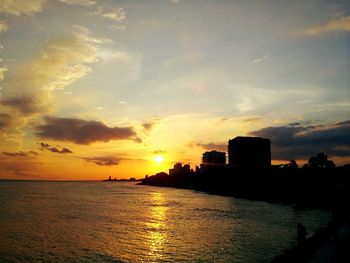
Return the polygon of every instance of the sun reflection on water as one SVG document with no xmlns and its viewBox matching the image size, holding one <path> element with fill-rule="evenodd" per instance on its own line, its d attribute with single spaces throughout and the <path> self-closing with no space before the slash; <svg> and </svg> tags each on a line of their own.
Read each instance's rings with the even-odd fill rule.
<svg viewBox="0 0 350 263">
<path fill-rule="evenodd" d="M 167 211 L 167 207 L 164 205 L 165 201 L 163 194 L 159 192 L 154 192 L 156 193 L 152 193 L 151 198 L 150 218 L 148 222 L 146 222 L 147 232 L 147 238 L 149 250 L 148 255 L 152 259 L 157 261 L 162 259 L 164 251 L 164 246 L 167 236 L 166 226 L 167 217 L 166 219 Z"/>
</svg>

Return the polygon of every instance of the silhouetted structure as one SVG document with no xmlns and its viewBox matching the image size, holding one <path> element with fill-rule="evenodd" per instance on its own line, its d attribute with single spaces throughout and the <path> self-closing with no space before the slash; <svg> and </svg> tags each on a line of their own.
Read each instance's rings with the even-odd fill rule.
<svg viewBox="0 0 350 263">
<path fill-rule="evenodd" d="M 214 150 L 212 151 L 203 153 L 202 158 L 202 162 L 201 167 L 203 171 L 206 171 L 221 168 L 219 167 L 224 167 L 226 163 L 226 154 L 225 152 L 221 152 Z"/>
<path fill-rule="evenodd" d="M 183 176 L 189 174 L 191 172 L 189 164 L 185 164 L 183 167 L 181 163 L 176 163 L 172 169 L 169 169 L 169 175 L 172 176 Z"/>
<path fill-rule="evenodd" d="M 242 168 L 257 169 L 263 169 L 271 167 L 271 157 L 270 140 L 265 138 L 257 137 L 239 137 L 241 136 L 235 138 L 228 141 L 228 162 L 230 166 Z"/>
</svg>

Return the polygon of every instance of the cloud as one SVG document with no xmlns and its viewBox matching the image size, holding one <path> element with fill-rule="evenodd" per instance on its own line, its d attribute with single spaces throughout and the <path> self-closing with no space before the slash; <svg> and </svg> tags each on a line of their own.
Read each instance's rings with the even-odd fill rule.
<svg viewBox="0 0 350 263">
<path fill-rule="evenodd" d="M 11 118 L 9 114 L 4 113 L 0 113 L 0 131 L 5 129 L 11 125 Z"/>
<path fill-rule="evenodd" d="M 1 66 L 0 67 L 0 81 L 4 79 L 4 73 L 9 69 L 7 67 Z"/>
<path fill-rule="evenodd" d="M 307 35 L 319 35 L 332 32 L 350 32 L 350 16 L 340 16 L 340 17 L 333 18 L 335 19 L 329 21 L 322 25 L 311 27 L 305 30 L 303 33 Z"/>
<path fill-rule="evenodd" d="M 67 4 L 70 5 L 89 6 L 96 5 L 96 1 L 94 0 L 61 0 L 59 1 Z"/>
<path fill-rule="evenodd" d="M 54 153 L 65 154 L 70 153 L 74 153 L 69 149 L 64 147 L 60 150 L 59 148 L 56 148 L 60 146 L 54 147 L 49 145 L 49 144 L 41 142 L 40 145 L 40 149 L 42 150 L 46 150 L 50 151 Z"/>
<path fill-rule="evenodd" d="M 102 17 L 110 19 L 114 21 L 121 22 L 123 22 L 126 18 L 126 14 L 123 8 L 115 8 L 108 12 L 106 12 L 101 14 L 102 16 Z"/>
<path fill-rule="evenodd" d="M 73 82 L 85 76 L 91 69 L 86 65 L 97 61 L 97 49 L 94 44 L 103 42 L 90 34 L 86 28 L 80 27 L 75 27 L 75 32 L 70 35 L 63 37 L 50 39 L 44 44 L 38 57 L 27 63 L 20 65 L 9 77 L 4 79 L 3 86 L 1 104 L 15 110 L 19 113 L 25 116 L 32 115 L 38 113 L 47 113 L 52 106 L 53 102 L 52 93 L 54 90 L 63 89 Z"/>
<path fill-rule="evenodd" d="M 152 129 L 154 124 L 156 123 L 150 122 L 146 123 L 143 123 L 142 125 L 144 129 L 148 131 Z"/>
<path fill-rule="evenodd" d="M 38 153 L 34 151 L 22 152 L 24 151 L 20 151 L 18 152 L 3 152 L 4 155 L 11 157 L 26 157 L 31 156 L 35 155 L 34 156 L 38 155 Z"/>
<path fill-rule="evenodd" d="M 73 142 L 77 144 L 82 144 L 87 145 L 96 142 L 107 142 L 111 140 L 133 140 L 140 143 L 140 140 L 132 127 L 110 127 L 106 126 L 103 122 L 99 121 L 90 121 L 81 119 L 71 118 L 44 117 L 45 123 L 40 125 L 36 125 L 36 135 L 41 138 L 57 140 L 62 141 L 68 141 Z"/>
<path fill-rule="evenodd" d="M 226 152 L 227 150 L 227 143 L 206 143 L 198 142 L 194 142 L 190 144 L 189 147 L 199 147 L 209 151 L 213 150 L 217 150 Z"/>
<path fill-rule="evenodd" d="M 268 54 L 265 54 L 265 56 L 258 58 L 254 59 L 253 62 L 254 63 L 258 63 L 263 61 L 267 59 L 268 59 Z"/>
<path fill-rule="evenodd" d="M 16 97 L 1 101 L 2 105 L 9 106 L 16 109 L 17 110 L 21 113 L 25 115 L 29 115 L 34 113 L 38 113 L 46 111 L 46 106 L 41 104 L 40 101 L 37 101 L 37 98 L 29 97 Z"/>
<path fill-rule="evenodd" d="M 143 129 L 145 134 L 148 135 L 152 130 L 155 126 L 156 125 L 159 123 L 160 119 L 156 118 L 154 118 L 142 124 Z"/>
<path fill-rule="evenodd" d="M 102 6 L 99 6 L 97 10 L 93 12 L 91 12 L 88 14 L 95 16 L 100 16 L 103 18 L 118 22 L 119 24 L 110 26 L 110 28 L 114 28 L 116 29 L 123 30 L 127 27 L 125 26 L 120 24 L 120 23 L 124 22 L 127 16 L 127 14 L 124 10 L 123 8 L 114 8 L 107 10 L 106 12 Z"/>
<path fill-rule="evenodd" d="M 252 135 L 268 138 L 271 140 L 272 150 L 272 158 L 276 160 L 281 160 L 300 159 L 307 158 L 320 152 L 324 152 L 329 155 L 343 157 L 350 157 L 350 120 L 338 123 L 326 125 L 307 126 L 299 125 L 295 123 L 288 124 L 284 126 L 274 127 L 268 127 L 249 133 Z"/>
<path fill-rule="evenodd" d="M 249 117 L 251 118 L 246 118 L 241 121 L 247 123 L 248 123 L 261 121 L 261 117 Z"/>
<path fill-rule="evenodd" d="M 153 150 L 153 154 L 158 154 L 162 155 L 163 154 L 167 154 L 167 151 L 161 150 L 155 150 L 154 152 Z"/>
<path fill-rule="evenodd" d="M 0 34 L 7 31 L 8 30 L 8 26 L 5 22 L 1 21 L 0 22 Z"/>
<path fill-rule="evenodd" d="M 46 0 L 19 0 L 21 1 L 15 0 L 1 0 L 0 3 L 0 13 L 3 13 L 12 15 L 19 16 L 23 14 L 28 15 L 34 15 L 36 13 L 41 12 L 44 4 L 45 4 Z"/>
<path fill-rule="evenodd" d="M 91 162 L 97 165 L 102 166 L 112 166 L 119 165 L 121 158 L 112 156 L 102 156 L 98 157 L 85 157 L 81 159 L 85 159 L 87 162 Z"/>
<path fill-rule="evenodd" d="M 12 153 L 3 153 L 4 157 L 0 159 L 0 171 L 2 178 L 6 178 L 7 175 L 10 179 L 13 175 L 21 177 L 27 177 L 36 178 L 40 177 L 36 171 L 38 167 L 38 162 L 33 159 L 35 152 L 32 151 L 22 154 L 22 152 Z"/>
</svg>

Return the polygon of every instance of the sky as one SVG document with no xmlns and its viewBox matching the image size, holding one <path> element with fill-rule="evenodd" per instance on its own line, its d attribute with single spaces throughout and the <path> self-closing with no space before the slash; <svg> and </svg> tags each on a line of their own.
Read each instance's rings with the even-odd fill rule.
<svg viewBox="0 0 350 263">
<path fill-rule="evenodd" d="M 27 0 L 0 0 L 0 179 L 95 180 L 105 179 L 109 176 L 118 178 L 141 177 L 166 170 L 176 162 L 188 163 L 193 167 L 200 164 L 202 153 L 209 150 L 226 151 L 228 140 L 238 136 L 259 136 L 271 139 L 273 163 L 285 163 L 294 158 L 300 164 L 322 151 L 339 166 L 350 162 L 350 1 L 224 0 Z"/>
</svg>

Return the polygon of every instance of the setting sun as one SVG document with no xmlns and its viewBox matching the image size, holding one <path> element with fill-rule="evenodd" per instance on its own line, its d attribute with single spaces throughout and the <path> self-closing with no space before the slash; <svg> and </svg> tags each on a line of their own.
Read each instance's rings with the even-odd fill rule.
<svg viewBox="0 0 350 263">
<path fill-rule="evenodd" d="M 159 155 L 154 157 L 154 161 L 158 163 L 159 164 L 163 162 L 164 161 L 164 157 Z"/>
</svg>

